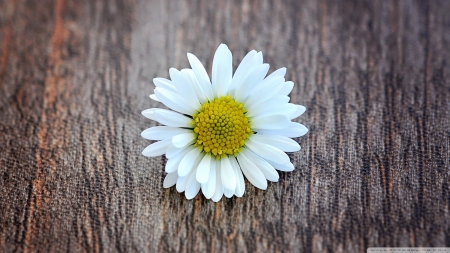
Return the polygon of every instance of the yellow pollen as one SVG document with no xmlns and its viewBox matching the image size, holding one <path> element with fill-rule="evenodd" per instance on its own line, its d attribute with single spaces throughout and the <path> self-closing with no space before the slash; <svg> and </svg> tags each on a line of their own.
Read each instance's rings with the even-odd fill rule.
<svg viewBox="0 0 450 253">
<path fill-rule="evenodd" d="M 228 95 L 226 96 L 218 97 L 211 101 L 204 103 L 199 111 L 194 114 L 192 122 L 193 130 L 196 135 L 196 141 L 194 145 L 202 151 L 210 154 L 217 159 L 219 159 L 228 155 L 237 155 L 242 149 L 247 139 L 252 133 L 249 120 L 245 114 L 246 112 L 242 103 L 238 103 Z"/>
</svg>

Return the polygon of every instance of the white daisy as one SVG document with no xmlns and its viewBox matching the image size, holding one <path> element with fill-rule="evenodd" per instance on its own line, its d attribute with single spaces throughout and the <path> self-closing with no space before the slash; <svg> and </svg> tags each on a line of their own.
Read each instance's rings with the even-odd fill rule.
<svg viewBox="0 0 450 253">
<path fill-rule="evenodd" d="M 192 69 L 184 69 L 180 71 L 174 68 L 169 69 L 170 79 L 154 78 L 155 90 L 151 98 L 162 103 L 172 110 L 153 108 L 143 111 L 143 115 L 164 125 L 150 128 L 142 132 L 142 138 L 158 141 L 145 148 L 141 154 L 150 157 L 159 156 L 165 154 L 168 160 L 164 169 L 168 173 L 163 184 L 165 188 L 175 185 L 178 192 L 184 192 L 187 199 L 193 199 L 201 189 L 205 197 L 216 202 L 224 195 L 229 198 L 233 196 L 242 197 L 245 191 L 244 177 L 256 187 L 265 190 L 267 186 L 267 180 L 274 182 L 278 181 L 279 176 L 276 170 L 285 171 L 293 171 L 294 167 L 286 153 L 300 150 L 299 144 L 290 138 L 302 136 L 309 130 L 301 124 L 290 121 L 305 112 L 306 107 L 290 103 L 288 95 L 294 86 L 293 82 L 283 79 L 287 68 L 280 68 L 265 78 L 270 66 L 263 62 L 262 53 L 252 50 L 244 58 L 233 75 L 232 54 L 225 44 L 220 44 L 214 56 L 211 81 L 204 67 L 197 57 L 192 54 L 187 54 Z"/>
</svg>

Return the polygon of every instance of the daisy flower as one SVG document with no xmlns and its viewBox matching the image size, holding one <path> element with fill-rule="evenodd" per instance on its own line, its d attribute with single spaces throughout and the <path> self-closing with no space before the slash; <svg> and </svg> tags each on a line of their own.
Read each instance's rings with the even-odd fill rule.
<svg viewBox="0 0 450 253">
<path fill-rule="evenodd" d="M 229 198 L 233 196 L 242 197 L 245 191 L 244 177 L 254 186 L 263 190 L 267 189 L 267 181 L 277 182 L 279 178 L 277 171 L 293 171 L 294 167 L 286 153 L 300 150 L 299 144 L 290 138 L 302 136 L 309 130 L 301 124 L 291 121 L 305 112 L 306 107 L 290 103 L 288 95 L 293 89 L 293 82 L 285 80 L 286 68 L 280 68 L 266 77 L 270 65 L 263 63 L 262 53 L 252 50 L 245 56 L 233 75 L 232 54 L 225 44 L 221 44 L 214 55 L 211 80 L 199 59 L 191 53 L 186 54 L 192 69 L 178 70 L 174 68 L 169 69 L 170 80 L 158 77 L 153 80 L 156 87 L 150 97 L 171 109 L 152 108 L 141 112 L 146 117 L 165 126 L 157 126 L 144 130 L 141 135 L 144 139 L 157 140 L 142 151 L 143 156 L 153 157 L 165 154 L 168 160 L 165 166 L 166 176 L 162 185 L 166 188 L 176 185 L 177 192 L 184 192 L 187 199 L 193 199 L 200 190 L 206 198 L 218 202 L 224 195 Z"/>
</svg>

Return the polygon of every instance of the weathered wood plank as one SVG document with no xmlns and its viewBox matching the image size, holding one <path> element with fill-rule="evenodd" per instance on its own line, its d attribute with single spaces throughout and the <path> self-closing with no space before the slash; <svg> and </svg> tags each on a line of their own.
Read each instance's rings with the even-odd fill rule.
<svg viewBox="0 0 450 253">
<path fill-rule="evenodd" d="M 448 62 L 450 58 L 450 3 L 446 1 L 216 1 L 133 1 L 16 0 L 0 2 L 0 133 L 0 226 L 0 252 L 24 251 L 153 252 L 177 251 L 184 252 L 221 251 L 362 252 L 373 246 L 450 246 L 450 68 Z M 145 158 L 140 153 L 148 143 L 139 136 L 141 131 L 156 124 L 139 115 L 142 110 L 159 105 L 148 98 L 154 87 L 151 80 L 157 76 L 167 77 L 169 67 L 188 68 L 185 52 L 195 53 L 210 70 L 215 49 L 223 41 L 233 52 L 235 67 L 249 49 L 261 50 L 273 70 L 286 66 L 288 70 L 287 78 L 296 83 L 290 101 L 305 105 L 309 110 L 297 120 L 309 127 L 310 132 L 299 140 L 303 150 L 290 155 L 297 169 L 291 173 L 280 173 L 279 183 L 270 183 L 266 191 L 257 190 L 249 184 L 243 198 L 224 199 L 217 204 L 198 196 L 190 202 L 174 189 L 162 189 L 165 158 Z"/>
</svg>

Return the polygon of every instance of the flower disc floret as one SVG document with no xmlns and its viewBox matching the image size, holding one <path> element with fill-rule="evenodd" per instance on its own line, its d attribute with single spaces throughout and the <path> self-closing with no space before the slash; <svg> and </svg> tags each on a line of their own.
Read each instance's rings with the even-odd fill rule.
<svg viewBox="0 0 450 253">
<path fill-rule="evenodd" d="M 251 129 L 251 125 L 247 116 L 245 115 L 246 111 L 243 104 L 237 102 L 228 95 L 226 96 L 218 97 L 211 101 L 204 103 L 199 111 L 193 115 L 193 120 L 192 122 L 196 138 L 195 146 L 201 150 L 212 155 L 217 159 L 219 159 L 228 155 L 237 155 L 241 150 L 249 136 L 253 133 Z"/>
</svg>

